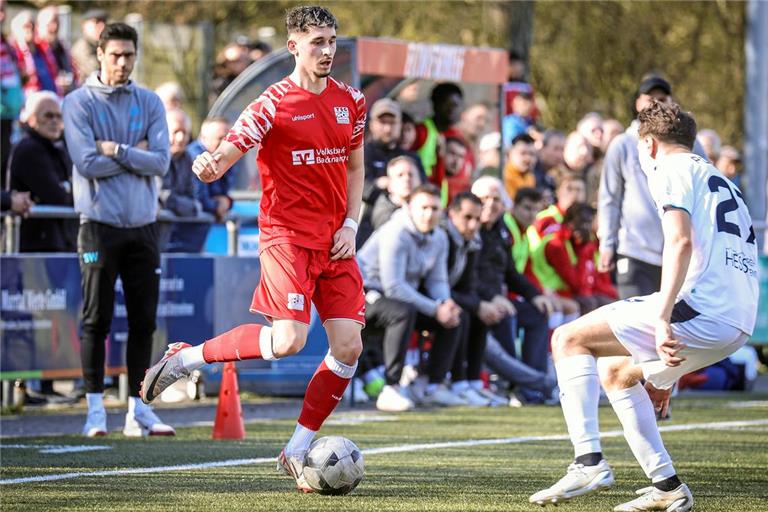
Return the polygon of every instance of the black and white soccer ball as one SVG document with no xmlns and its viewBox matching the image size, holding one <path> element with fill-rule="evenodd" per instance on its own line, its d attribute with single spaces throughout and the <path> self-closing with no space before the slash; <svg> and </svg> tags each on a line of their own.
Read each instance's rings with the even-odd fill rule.
<svg viewBox="0 0 768 512">
<path fill-rule="evenodd" d="M 364 476 L 364 462 L 362 454 L 358 447 L 349 439 L 339 436 L 326 436 L 318 439 L 311 444 L 307 457 L 307 462 L 303 470 L 303 474 L 308 484 L 320 494 L 337 495 L 349 494 L 362 480 Z"/>
</svg>

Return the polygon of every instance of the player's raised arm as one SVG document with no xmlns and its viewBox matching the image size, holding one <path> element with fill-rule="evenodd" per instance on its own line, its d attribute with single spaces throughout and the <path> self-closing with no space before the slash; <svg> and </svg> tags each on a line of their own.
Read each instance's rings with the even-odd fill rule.
<svg viewBox="0 0 768 512">
<path fill-rule="evenodd" d="M 219 179 L 245 154 L 236 146 L 224 139 L 213 153 L 204 152 L 197 157 L 193 163 L 192 170 L 202 182 L 210 183 Z"/>
</svg>

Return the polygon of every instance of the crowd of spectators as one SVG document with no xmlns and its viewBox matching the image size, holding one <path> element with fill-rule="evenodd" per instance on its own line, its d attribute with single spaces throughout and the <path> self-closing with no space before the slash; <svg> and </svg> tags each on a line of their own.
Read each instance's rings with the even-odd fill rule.
<svg viewBox="0 0 768 512">
<path fill-rule="evenodd" d="M 644 223 L 659 223 L 652 208 L 646 208 L 637 156 L 635 122 L 627 128 L 597 112 L 586 113 L 575 127 L 545 127 L 536 122 L 533 89 L 519 84 L 509 112 L 497 126 L 490 126 L 489 108 L 482 104 L 465 105 L 460 84 L 439 82 L 431 91 L 432 115 L 415 123 L 394 98 L 383 98 L 370 105 L 365 165 L 366 177 L 361 229 L 358 234 L 358 258 L 365 280 L 368 328 L 363 332 L 365 347 L 355 392 L 356 400 L 374 400 L 380 410 L 401 411 L 420 406 L 487 405 L 557 402 L 557 393 L 548 354 L 551 329 L 615 300 L 658 290 L 660 247 L 629 238 L 654 235 Z M 727 177 L 738 181 L 740 154 L 732 146 L 721 147 L 715 131 L 702 130 L 696 152 L 708 149 L 706 155 Z M 660 76 L 649 76 L 637 87 L 636 112 L 651 98 L 669 100 L 672 86 Z M 634 253 L 634 245 L 642 245 L 646 253 Z M 495 385 L 489 388 L 488 375 L 495 376 Z M 628 236 L 629 229 L 641 231 Z"/>
<path fill-rule="evenodd" d="M 73 206 L 71 185 L 72 165 L 67 153 L 63 130 L 61 107 L 64 96 L 82 85 L 100 69 L 97 51 L 99 38 L 109 18 L 108 13 L 100 9 L 90 9 L 82 15 L 81 37 L 71 46 L 59 36 L 59 15 L 57 6 L 48 6 L 36 12 L 24 8 L 10 20 L 10 37 L 5 36 L 5 0 L 0 0 L 0 20 L 3 24 L 0 63 L 2 138 L 2 208 L 24 215 L 35 204 L 62 206 Z M 223 222 L 234 203 L 229 193 L 240 167 L 231 170 L 226 179 L 210 184 L 199 183 L 191 172 L 191 163 L 200 152 L 214 150 L 229 129 L 229 121 L 220 117 L 204 119 L 196 140 L 193 136 L 191 119 L 184 109 L 184 92 L 177 82 L 165 82 L 155 89 L 167 112 L 172 156 L 169 171 L 160 184 L 160 206 L 178 217 L 197 217 L 202 213 L 212 215 L 217 222 Z M 20 251 L 74 251 L 76 242 L 76 222 L 53 219 L 39 220 L 23 219 L 20 237 Z M 217 59 L 212 83 L 213 99 L 245 68 L 271 51 L 267 44 L 239 38 L 223 49 Z M 163 250 L 169 252 L 201 252 L 210 225 L 206 223 L 177 223 L 165 226 L 161 239 Z"/>
<path fill-rule="evenodd" d="M 489 405 L 556 402 L 557 393 L 548 355 L 550 330 L 617 298 L 654 290 L 660 277 L 660 236 L 650 226 L 654 212 L 632 211 L 645 207 L 637 157 L 635 123 L 625 129 L 620 122 L 590 111 L 573 127 L 544 127 L 538 122 L 534 89 L 522 83 L 510 103 L 510 111 L 493 127 L 490 106 L 480 103 L 466 105 L 460 84 L 439 82 L 431 91 L 432 114 L 418 122 L 394 98 L 382 98 L 370 105 L 365 160 L 364 202 L 357 242 L 366 293 L 365 353 L 359 369 L 357 400 L 374 399 L 381 410 L 400 411 L 423 405 Z M 98 74 L 97 43 L 109 16 L 102 9 L 85 12 L 81 27 L 82 37 L 71 47 L 60 39 L 57 8 L 49 5 L 37 13 L 24 9 L 13 18 L 9 40 L 3 30 L 0 51 L 3 209 L 23 214 L 34 204 L 72 206 L 72 166 L 63 139 L 62 97 Z M 199 183 L 190 169 L 195 156 L 215 149 L 228 131 L 230 122 L 220 117 L 206 118 L 195 139 L 180 85 L 168 82 L 155 89 L 165 108 L 171 157 L 168 171 L 158 181 L 160 206 L 180 217 L 195 217 L 205 212 L 222 222 L 234 204 L 230 192 L 236 168 L 225 179 L 209 184 Z M 67 220 L 23 220 L 21 251 L 75 251 L 77 227 Z M 239 39 L 225 47 L 217 58 L 211 90 L 213 100 L 248 66 L 271 51 L 267 44 Z M 715 130 L 700 130 L 697 149 L 738 185 L 742 157 L 735 147 L 722 144 Z M 179 223 L 166 226 L 160 237 L 164 252 L 200 252 L 207 236 L 208 224 Z M 670 98 L 672 86 L 660 77 L 648 77 L 637 88 L 636 111 L 650 98 Z M 17 121 L 22 136 L 12 147 L 10 136 Z M 4 21 L 4 1 L 0 0 L 0 21 Z M 499 377 L 489 388 L 488 373 Z"/>
</svg>

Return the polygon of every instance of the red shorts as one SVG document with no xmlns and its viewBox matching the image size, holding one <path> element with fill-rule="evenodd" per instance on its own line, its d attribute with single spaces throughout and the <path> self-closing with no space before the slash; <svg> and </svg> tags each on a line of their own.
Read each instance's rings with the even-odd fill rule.
<svg viewBox="0 0 768 512">
<path fill-rule="evenodd" d="M 254 293 L 253 300 L 250 308 L 251 312 L 261 313 L 269 320 L 282 319 L 295 320 L 306 324 L 310 324 L 311 308 L 310 300 L 314 304 L 323 323 L 333 319 L 349 319 L 365 325 L 365 302 L 362 278 L 356 259 L 353 258 L 331 261 L 329 250 L 313 250 L 291 244 L 279 244 L 267 247 L 260 254 L 261 275 L 259 284 Z"/>
</svg>

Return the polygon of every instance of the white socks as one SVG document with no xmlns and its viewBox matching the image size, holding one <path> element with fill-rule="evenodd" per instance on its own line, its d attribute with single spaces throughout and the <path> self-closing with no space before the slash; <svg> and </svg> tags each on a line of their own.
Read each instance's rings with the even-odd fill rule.
<svg viewBox="0 0 768 512">
<path fill-rule="evenodd" d="M 649 479 L 654 483 L 676 475 L 670 457 L 663 444 L 656 422 L 656 414 L 649 396 L 641 384 L 639 383 L 629 388 L 605 393 L 622 425 L 625 437 L 634 455 Z"/>
<path fill-rule="evenodd" d="M 284 449 L 286 456 L 296 456 L 304 453 L 309 450 L 310 445 L 317 433 L 297 423 L 294 433 Z"/>
<path fill-rule="evenodd" d="M 104 410 L 103 399 L 103 393 L 86 393 L 87 406 L 89 411 Z"/>
<path fill-rule="evenodd" d="M 205 365 L 206 363 L 203 356 L 203 348 L 204 344 L 200 344 L 195 346 L 185 348 L 180 351 L 180 356 L 185 369 L 190 371 L 195 370 Z"/>
<path fill-rule="evenodd" d="M 600 393 L 600 385 L 595 357 L 588 355 L 577 355 L 564 358 L 556 363 L 556 368 L 560 390 L 561 403 L 570 438 L 574 447 L 575 457 L 601 451 L 598 420 L 598 405 Z"/>
<path fill-rule="evenodd" d="M 259 347 L 262 359 L 268 361 L 277 359 L 273 352 L 272 343 L 272 327 L 267 326 L 263 326 L 259 333 Z"/>
</svg>

